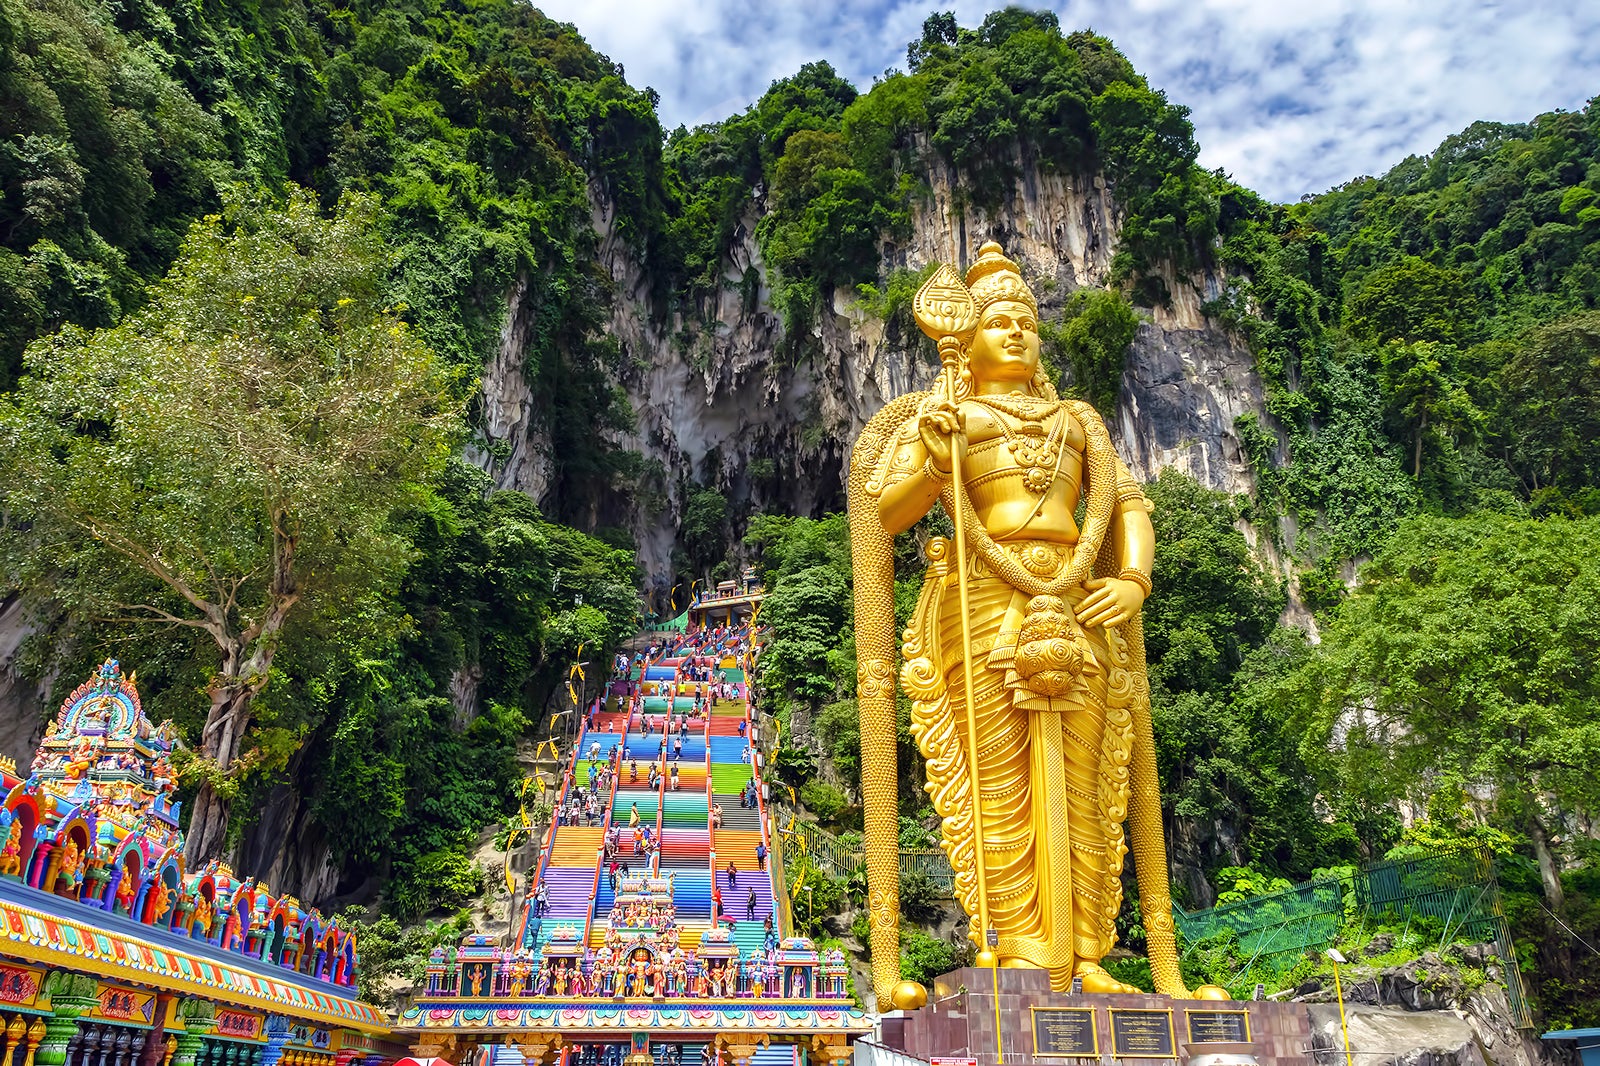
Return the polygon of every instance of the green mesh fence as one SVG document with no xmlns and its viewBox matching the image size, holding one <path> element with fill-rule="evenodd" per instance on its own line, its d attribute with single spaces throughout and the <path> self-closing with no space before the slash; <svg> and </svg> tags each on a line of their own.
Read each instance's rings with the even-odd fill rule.
<svg viewBox="0 0 1600 1066">
<path fill-rule="evenodd" d="M 1275 972 L 1292 968 L 1307 951 L 1319 949 L 1335 940 L 1342 924 L 1345 883 L 1331 879 L 1304 883 L 1279 892 L 1243 900 L 1191 915 L 1174 905 L 1174 921 L 1188 942 L 1193 945 L 1227 931 L 1235 934 L 1242 956 Z"/>
<path fill-rule="evenodd" d="M 1247 963 L 1276 973 L 1291 969 L 1305 954 L 1319 952 L 1336 941 L 1342 928 L 1347 902 L 1364 924 L 1386 923 L 1425 931 L 1440 947 L 1457 940 L 1492 943 L 1500 962 L 1515 1025 L 1524 1029 L 1532 1024 L 1495 876 L 1493 855 L 1485 849 L 1458 849 L 1366 865 L 1347 878 L 1314 881 L 1193 914 L 1174 906 L 1174 920 L 1190 946 L 1224 932 L 1232 932 Z"/>
</svg>

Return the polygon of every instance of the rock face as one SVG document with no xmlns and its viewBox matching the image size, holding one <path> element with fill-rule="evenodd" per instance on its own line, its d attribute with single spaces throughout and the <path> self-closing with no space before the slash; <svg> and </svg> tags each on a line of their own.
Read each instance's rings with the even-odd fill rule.
<svg viewBox="0 0 1600 1066">
<path fill-rule="evenodd" d="M 616 442 L 661 465 L 667 504 L 659 513 L 626 515 L 640 546 L 640 563 L 653 578 L 669 574 L 680 493 L 688 483 L 715 486 L 729 498 L 733 511 L 769 507 L 806 515 L 841 507 L 849 447 L 862 426 L 889 398 L 933 384 L 940 370 L 930 346 L 862 310 L 853 293 L 836 291 L 812 328 L 811 355 L 796 366 L 786 362 L 784 326 L 769 300 L 771 278 L 752 233 L 765 207 L 759 195 L 750 202 L 724 271 L 725 286 L 695 321 L 667 316 L 651 303 L 649 278 L 614 225 L 611 209 L 598 189 L 591 191 L 601 263 L 613 279 L 615 293 L 609 327 L 623 353 L 621 381 L 637 416 L 637 430 Z M 1117 413 L 1108 422 L 1119 449 L 1136 475 L 1148 480 L 1167 467 L 1180 468 L 1211 488 L 1245 492 L 1253 485 L 1232 425 L 1236 415 L 1262 411 L 1262 388 L 1246 345 L 1202 316 L 1201 303 L 1219 291 L 1219 278 L 1167 276 L 1171 304 L 1148 310 L 1128 354 Z M 881 245 L 880 277 L 942 261 L 964 269 L 983 240 L 996 239 L 1023 267 L 1047 317 L 1057 314 L 1072 290 L 1106 284 L 1120 226 L 1119 212 L 1104 180 L 1045 169 L 1019 158 L 1019 179 L 1007 200 L 992 210 L 960 205 L 958 176 L 940 164 L 924 175 L 928 194 L 913 206 L 909 236 Z M 539 496 L 550 482 L 551 456 L 531 409 L 518 355 L 527 331 L 519 327 L 522 287 L 511 292 L 503 344 L 482 379 L 488 435 L 508 458 L 490 464 L 500 485 Z M 770 460 L 771 472 L 752 477 L 753 460 Z"/>
<path fill-rule="evenodd" d="M 42 739 L 51 679 L 33 683 L 23 677 L 18 668 L 18 657 L 24 643 L 34 632 L 23 598 L 15 593 L 0 600 L 0 755 L 10 757 L 21 767 L 27 767 Z"/>
<path fill-rule="evenodd" d="M 1516 1028 L 1505 989 L 1499 982 L 1499 962 L 1492 946 L 1485 944 L 1464 949 L 1460 962 L 1447 961 L 1434 951 L 1405 963 L 1375 971 L 1356 966 L 1343 972 L 1343 994 L 1351 1051 L 1366 1066 L 1567 1066 L 1562 1049 Z M 1344 1061 L 1344 1045 L 1335 993 L 1331 982 L 1312 982 L 1296 999 L 1310 1006 L 1316 1062 L 1334 1066 Z"/>
</svg>

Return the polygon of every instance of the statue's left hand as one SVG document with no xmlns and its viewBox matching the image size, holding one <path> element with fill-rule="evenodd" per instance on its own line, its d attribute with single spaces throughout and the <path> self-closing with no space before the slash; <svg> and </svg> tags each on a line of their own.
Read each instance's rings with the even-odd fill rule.
<svg viewBox="0 0 1600 1066">
<path fill-rule="evenodd" d="M 1084 586 L 1092 591 L 1079 605 L 1076 612 L 1076 620 L 1085 627 L 1120 625 L 1134 617 L 1140 610 L 1145 597 L 1143 588 L 1135 582 L 1117 578 L 1098 578 L 1085 581 Z"/>
</svg>

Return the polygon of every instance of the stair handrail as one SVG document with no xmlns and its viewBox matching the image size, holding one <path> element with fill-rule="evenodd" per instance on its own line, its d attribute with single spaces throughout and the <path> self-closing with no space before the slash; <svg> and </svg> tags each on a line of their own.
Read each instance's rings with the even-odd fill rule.
<svg viewBox="0 0 1600 1066">
<path fill-rule="evenodd" d="M 718 830 L 711 825 L 711 810 L 715 800 L 712 756 L 710 744 L 711 737 L 710 726 L 712 718 L 712 708 L 708 708 L 703 723 L 703 741 L 707 811 L 708 859 L 710 878 L 710 892 L 713 898 L 720 898 L 717 886 L 717 868 L 715 844 L 715 835 Z M 721 917 L 713 904 L 711 926 L 714 928 L 721 924 Z"/>
<path fill-rule="evenodd" d="M 556 801 L 537 856 L 532 874 L 527 878 L 523 911 L 523 919 L 514 935 L 513 943 L 520 944 L 525 935 L 531 915 L 532 901 L 543 878 L 544 872 L 552 858 L 558 820 L 555 813 L 565 800 L 567 790 L 576 776 L 576 763 L 582 750 L 582 740 L 587 731 L 586 724 L 580 731 L 578 740 L 570 756 L 566 775 L 559 787 Z"/>
<path fill-rule="evenodd" d="M 591 889 L 591 899 L 598 899 L 598 885 L 605 863 L 604 836 L 601 845 L 597 850 L 597 855 L 594 880 Z M 580 942 L 585 953 L 588 951 L 594 916 L 594 907 L 586 908 L 585 924 Z"/>
<path fill-rule="evenodd" d="M 761 841 L 766 848 L 766 873 L 772 892 L 772 908 L 773 920 L 784 936 L 791 935 L 786 931 L 793 927 L 788 920 L 788 905 L 786 880 L 776 859 L 777 851 L 768 821 L 768 815 L 761 775 L 758 771 L 758 765 L 761 761 L 754 737 L 755 726 L 749 715 L 753 700 L 750 686 L 746 682 L 742 699 L 745 708 L 752 777 L 755 784 L 755 792 Z M 784 922 L 779 926 L 779 906 L 780 884 L 784 897 Z"/>
<path fill-rule="evenodd" d="M 790 894 L 787 884 L 787 879 L 781 833 L 775 835 L 768 857 L 769 878 L 773 888 L 773 914 L 780 938 L 786 938 L 793 935 L 793 925 Z"/>
<path fill-rule="evenodd" d="M 610 792 L 606 806 L 601 845 L 598 850 L 597 873 L 591 897 L 593 901 L 598 902 L 598 881 L 605 863 L 605 840 L 610 831 L 615 815 L 615 799 L 619 789 L 623 744 L 619 743 L 612 760 L 613 765 Z M 588 950 L 594 917 L 594 907 L 592 903 L 588 910 L 582 942 L 585 951 Z"/>
<path fill-rule="evenodd" d="M 666 754 L 666 731 L 665 726 L 660 735 L 662 741 L 658 755 L 658 782 L 657 787 L 658 801 L 657 822 L 655 838 L 655 850 L 651 857 L 651 876 L 660 876 L 660 858 L 662 853 L 664 840 L 664 811 L 667 777 Z M 670 724 L 670 712 L 666 717 L 666 722 Z"/>
</svg>

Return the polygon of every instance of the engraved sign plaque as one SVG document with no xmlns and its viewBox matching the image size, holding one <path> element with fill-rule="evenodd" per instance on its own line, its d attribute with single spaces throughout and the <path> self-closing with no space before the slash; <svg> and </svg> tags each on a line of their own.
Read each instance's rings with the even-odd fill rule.
<svg viewBox="0 0 1600 1066">
<path fill-rule="evenodd" d="M 1250 1043 L 1248 1012 L 1243 1010 L 1187 1010 L 1186 1017 L 1189 1043 Z"/>
<path fill-rule="evenodd" d="M 1110 1017 L 1113 1055 L 1132 1057 L 1176 1057 L 1172 1018 L 1169 1010 L 1110 1009 Z"/>
<path fill-rule="evenodd" d="M 1035 1048 L 1035 1054 L 1055 1056 L 1092 1056 L 1099 1055 L 1093 1008 L 1035 1008 L 1032 1012 Z"/>
</svg>

